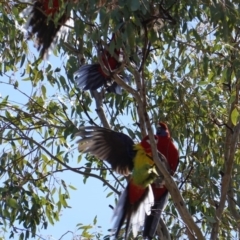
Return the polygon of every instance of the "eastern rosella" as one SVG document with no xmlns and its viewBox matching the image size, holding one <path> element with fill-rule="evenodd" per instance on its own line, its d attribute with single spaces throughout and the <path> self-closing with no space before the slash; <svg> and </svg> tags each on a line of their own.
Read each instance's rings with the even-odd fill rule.
<svg viewBox="0 0 240 240">
<path fill-rule="evenodd" d="M 69 29 L 66 25 L 72 25 L 70 18 L 70 13 L 68 9 L 67 10 L 67 6 L 71 0 L 35 0 L 33 1 L 27 0 L 27 2 L 32 2 L 33 5 L 27 8 L 23 11 L 23 15 L 28 16 L 30 15 L 29 19 L 26 25 L 30 37 L 36 34 L 36 42 L 37 46 L 40 51 L 40 56 L 43 57 L 47 55 L 50 47 L 56 44 L 57 41 L 60 36 L 66 35 Z"/>
<path fill-rule="evenodd" d="M 151 210 L 151 215 L 146 216 L 143 235 L 145 239 L 147 239 L 151 240 L 155 235 L 156 231 L 161 215 L 161 214 L 167 203 L 169 193 L 166 187 L 161 185 L 159 187 L 157 182 L 155 182 L 151 185 L 153 190 L 154 198 L 154 205 Z M 170 170 L 172 176 L 175 172 L 177 168 L 179 161 L 179 156 L 178 151 L 176 147 L 172 142 L 168 128 L 166 124 L 159 122 L 159 126 L 157 129 L 157 136 L 159 136 L 157 144 L 157 147 L 158 151 L 162 153 L 166 158 L 168 162 Z"/>
<path fill-rule="evenodd" d="M 117 172 L 124 175 L 128 175 L 133 172 L 126 188 L 121 195 L 114 212 L 114 216 L 116 220 L 114 228 L 116 228 L 115 237 L 117 237 L 125 219 L 126 221 L 125 239 L 128 237 L 129 229 L 132 225 L 133 235 L 136 236 L 138 231 L 142 228 L 144 224 L 145 214 L 149 216 L 151 207 L 154 201 L 151 185 L 155 179 L 157 179 L 158 175 L 156 171 L 154 162 L 151 157 L 151 148 L 148 136 L 143 139 L 140 143 L 134 144 L 133 140 L 125 134 L 113 131 L 105 128 L 97 127 L 83 127 L 76 135 L 81 137 L 82 139 L 78 141 L 79 145 L 79 151 L 85 153 L 89 153 L 102 160 L 105 160 L 110 163 L 113 169 Z M 160 136 L 154 136 L 157 143 Z"/>
<path fill-rule="evenodd" d="M 107 91 L 112 92 L 119 94 L 121 94 L 121 87 L 115 82 L 111 79 L 111 76 L 108 76 L 103 70 L 99 62 L 94 64 L 87 64 L 82 66 L 74 73 L 74 77 L 76 84 L 80 89 L 87 90 L 95 90 L 103 86 L 105 86 L 107 90 Z M 120 50 L 115 48 L 113 56 L 105 49 L 103 49 L 101 53 L 101 60 L 107 70 L 114 71 L 120 65 L 119 60 Z M 115 41 L 114 33 L 111 41 Z M 124 77 L 123 81 L 128 81 L 128 79 Z"/>
</svg>

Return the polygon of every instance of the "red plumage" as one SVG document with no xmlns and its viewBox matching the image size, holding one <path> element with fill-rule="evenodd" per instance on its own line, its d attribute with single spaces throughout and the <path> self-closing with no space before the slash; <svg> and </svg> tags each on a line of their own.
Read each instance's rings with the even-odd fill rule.
<svg viewBox="0 0 240 240">
<path fill-rule="evenodd" d="M 70 14 L 67 7 L 69 0 L 33 0 L 33 6 L 28 7 L 23 11 L 23 15 L 28 16 L 30 15 L 28 22 L 26 25 L 29 34 L 29 38 L 36 34 L 36 41 L 37 47 L 40 52 L 40 56 L 43 57 L 48 55 L 49 49 L 53 47 L 57 42 L 58 38 L 62 37 L 67 34 L 69 29 L 63 25 L 71 25 L 70 20 Z"/>
<path fill-rule="evenodd" d="M 44 13 L 49 16 L 54 17 L 54 14 L 58 12 L 59 10 L 60 5 L 59 4 L 59 0 L 52 0 L 52 2 L 48 0 L 44 0 L 42 1 L 43 9 Z M 66 0 L 65 2 L 67 2 Z"/>
<path fill-rule="evenodd" d="M 95 90 L 103 86 L 105 86 L 108 92 L 113 92 L 119 94 L 121 94 L 121 88 L 117 84 L 112 78 L 112 76 L 107 75 L 102 68 L 101 64 L 97 63 L 93 63 L 95 64 L 87 64 L 82 66 L 74 73 L 74 77 L 76 84 L 80 89 L 85 90 Z M 110 54 L 106 49 L 103 49 L 101 55 L 101 60 L 107 70 L 112 71 L 113 71 L 118 68 L 119 64 L 120 66 L 119 59 L 120 51 L 121 50 L 117 49 L 114 50 L 114 54 Z M 110 45 L 111 41 L 115 41 L 114 33 L 113 36 L 109 44 L 107 45 Z M 122 79 L 125 81 L 129 81 L 126 77 Z"/>
<path fill-rule="evenodd" d="M 128 136 L 122 133 L 116 132 L 109 129 L 97 127 L 82 127 L 76 135 L 82 138 L 79 142 L 79 151 L 86 153 L 91 153 L 100 159 L 105 160 L 111 164 L 113 170 L 121 174 L 126 175 L 132 174 L 127 186 L 121 195 L 114 212 L 114 216 L 116 220 L 113 228 L 116 229 L 115 236 L 117 238 L 120 230 L 126 219 L 125 239 L 127 239 L 130 227 L 132 227 L 133 235 L 137 237 L 137 232 L 144 227 L 144 236 L 150 240 L 155 235 L 156 229 L 168 196 L 168 192 L 161 179 L 156 172 L 155 165 L 151 157 L 151 148 L 148 136 L 142 139 L 141 144 L 134 144 L 133 140 Z M 158 150 L 165 156 L 168 163 L 164 163 L 167 169 L 173 174 L 176 170 L 178 163 L 178 152 L 170 137 L 168 129 L 164 123 L 160 123 L 155 136 L 154 135 Z M 156 179 L 157 181 L 153 183 Z"/>
<path fill-rule="evenodd" d="M 166 158 L 169 164 L 171 170 L 171 174 L 172 176 L 175 172 L 177 168 L 179 161 L 179 156 L 178 151 L 171 138 L 170 135 L 169 131 L 165 123 L 160 123 L 160 125 L 162 128 L 166 128 L 166 131 L 167 135 L 165 136 L 159 136 L 157 146 L 158 151 L 162 153 Z M 158 136 L 158 133 L 157 134 Z"/>
<path fill-rule="evenodd" d="M 150 184 L 156 179 L 158 175 L 156 171 L 154 163 L 152 159 L 149 154 L 151 153 L 151 147 L 147 137 L 144 137 L 140 144 L 142 153 L 136 153 L 134 160 L 134 166 L 133 173 L 129 182 L 126 188 L 120 197 L 120 198 L 114 212 L 114 216 L 116 217 L 116 221 L 114 227 L 116 229 L 115 236 L 117 238 L 120 230 L 125 220 L 126 220 L 125 236 L 124 239 L 127 239 L 129 232 L 130 227 L 132 227 L 133 236 L 136 237 L 139 230 L 143 227 L 145 216 L 150 214 L 154 199 L 152 190 Z M 156 135 L 154 139 L 157 139 Z"/>
<path fill-rule="evenodd" d="M 167 188 L 163 185 L 159 185 L 158 183 L 153 183 L 151 186 L 153 191 L 154 199 L 154 206 L 153 206 L 151 211 L 151 215 L 147 216 L 145 220 L 143 236 L 149 240 L 151 240 L 155 235 L 156 231 L 161 215 L 161 214 L 167 203 L 168 199 L 168 192 Z M 160 122 L 157 131 L 158 140 L 157 144 L 157 148 L 160 153 L 164 155 L 169 165 L 170 174 L 173 175 L 175 172 L 177 168 L 179 161 L 179 156 L 178 151 L 176 147 L 172 141 L 170 135 L 167 125 L 164 123 Z"/>
<path fill-rule="evenodd" d="M 114 53 L 115 55 L 116 56 L 112 56 L 107 50 L 103 50 L 103 52 L 101 58 L 103 63 L 106 68 L 112 71 L 116 69 L 119 64 L 118 59 L 115 58 L 118 57 L 119 57 L 120 51 L 115 49 Z M 101 65 L 99 65 L 99 71 L 102 76 L 106 78 L 106 81 L 111 81 L 111 77 L 104 73 L 103 68 L 102 70 Z"/>
<path fill-rule="evenodd" d="M 154 184 L 154 183 L 151 185 L 152 187 L 154 198 L 156 200 L 160 199 L 167 191 L 167 188 L 164 186 L 159 186 L 158 184 Z"/>
<path fill-rule="evenodd" d="M 135 184 L 131 181 L 129 182 L 128 191 L 128 199 L 130 204 L 136 204 L 134 203 L 139 202 L 144 195 L 145 191 L 146 193 L 146 188 L 144 188 L 140 186 Z"/>
</svg>

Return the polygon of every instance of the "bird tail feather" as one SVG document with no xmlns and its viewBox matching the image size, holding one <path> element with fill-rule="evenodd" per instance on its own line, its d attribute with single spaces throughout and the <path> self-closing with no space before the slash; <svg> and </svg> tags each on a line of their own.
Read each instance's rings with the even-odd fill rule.
<svg viewBox="0 0 240 240">
<path fill-rule="evenodd" d="M 157 201 L 155 203 L 153 207 L 152 205 L 151 214 L 145 218 L 144 228 L 143 235 L 144 239 L 146 239 L 150 240 L 154 238 L 158 224 L 160 220 L 162 211 L 163 211 L 166 206 L 168 199 L 168 195 L 170 194 L 166 191 L 162 197 Z"/>
<path fill-rule="evenodd" d="M 124 190 L 120 197 L 117 205 L 114 211 L 113 218 L 113 219 L 116 218 L 114 226 L 114 231 L 116 228 L 115 234 L 115 238 L 117 238 L 119 234 L 121 228 L 125 220 L 127 220 L 126 225 L 125 234 L 125 238 L 126 240 L 129 234 L 131 226 L 132 228 L 133 236 L 136 237 L 138 232 L 138 231 L 142 229 L 144 225 L 145 216 L 150 214 L 151 212 L 151 207 L 153 206 L 154 198 L 151 186 L 149 185 L 145 190 L 144 194 L 143 195 L 139 201 L 133 204 L 130 204 L 129 201 L 128 191 L 128 187 Z"/>
</svg>

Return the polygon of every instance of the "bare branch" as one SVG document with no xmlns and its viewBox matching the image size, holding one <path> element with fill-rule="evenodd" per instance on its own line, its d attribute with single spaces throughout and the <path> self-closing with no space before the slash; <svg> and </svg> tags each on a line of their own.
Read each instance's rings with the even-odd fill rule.
<svg viewBox="0 0 240 240">
<path fill-rule="evenodd" d="M 59 239 L 60 240 L 66 235 L 69 233 L 72 233 L 73 236 L 73 232 L 72 231 L 68 231 L 63 234 L 62 235 Z"/>
<path fill-rule="evenodd" d="M 160 218 L 159 224 L 157 230 L 157 234 L 160 239 L 165 240 L 171 240 L 171 237 L 167 228 L 162 218 Z"/>
<path fill-rule="evenodd" d="M 91 93 L 93 97 L 95 100 L 96 108 L 96 112 L 98 115 L 104 127 L 109 129 L 111 128 L 109 122 L 108 122 L 105 114 L 103 110 L 103 102 L 102 104 L 103 96 L 103 90 L 100 92 L 99 92 L 96 90 L 92 90 Z"/>
<path fill-rule="evenodd" d="M 21 137 L 21 139 L 25 139 L 33 143 L 45 152 L 47 153 L 47 155 L 66 168 L 72 171 L 85 176 L 93 177 L 100 180 L 106 185 L 114 192 L 118 194 L 120 193 L 108 182 L 108 181 L 97 175 L 92 173 L 80 171 L 75 168 L 70 167 L 70 166 L 63 162 L 51 153 L 48 149 L 43 146 L 43 143 L 39 142 L 28 136 L 16 125 L 13 123 L 12 123 L 19 132 L 19 134 Z M 44 142 L 46 141 L 45 139 Z"/>
</svg>

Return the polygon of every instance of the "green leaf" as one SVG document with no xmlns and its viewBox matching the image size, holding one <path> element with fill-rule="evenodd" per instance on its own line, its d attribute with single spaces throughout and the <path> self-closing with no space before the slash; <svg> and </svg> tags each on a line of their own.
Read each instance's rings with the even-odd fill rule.
<svg viewBox="0 0 240 240">
<path fill-rule="evenodd" d="M 231 120 L 234 126 L 235 125 L 236 126 L 239 120 L 239 110 L 238 112 L 237 108 L 234 108 L 232 112 L 231 113 Z"/>
<path fill-rule="evenodd" d="M 41 87 L 41 88 L 44 100 L 45 98 L 46 100 L 46 88 L 43 84 Z"/>
<path fill-rule="evenodd" d="M 129 6 L 131 10 L 131 11 L 135 11 L 139 9 L 140 8 L 140 4 L 139 0 L 129 0 L 127 1 Z"/>
<path fill-rule="evenodd" d="M 10 199 L 7 199 L 7 203 L 10 207 L 15 208 L 19 208 L 19 206 L 16 200 L 12 198 L 8 198 Z"/>
<path fill-rule="evenodd" d="M 19 237 L 19 240 L 23 240 L 24 238 L 24 233 L 22 232 Z"/>
<path fill-rule="evenodd" d="M 215 221 L 217 220 L 213 217 L 205 216 L 208 222 L 213 223 L 217 222 Z"/>
<path fill-rule="evenodd" d="M 109 192 L 111 193 L 108 193 L 106 197 L 108 198 L 109 196 L 113 195 L 113 192 Z"/>
<path fill-rule="evenodd" d="M 93 224 L 96 225 L 97 221 L 97 217 L 96 215 L 93 221 Z"/>
<path fill-rule="evenodd" d="M 77 188 L 76 188 L 72 185 L 68 185 L 68 187 L 74 190 L 77 190 Z"/>
</svg>

